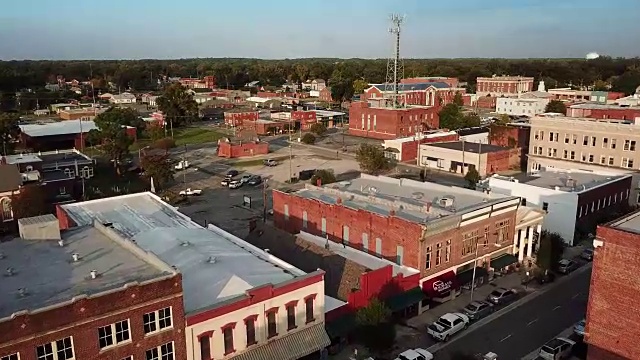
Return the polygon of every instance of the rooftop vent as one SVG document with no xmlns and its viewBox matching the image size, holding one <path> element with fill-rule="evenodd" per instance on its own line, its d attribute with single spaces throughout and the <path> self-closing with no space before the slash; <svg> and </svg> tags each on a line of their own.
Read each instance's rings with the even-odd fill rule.
<svg viewBox="0 0 640 360">
<path fill-rule="evenodd" d="M 215 264 L 217 260 L 216 257 L 212 256 L 209 256 L 207 260 L 207 263 L 211 264 Z"/>
<path fill-rule="evenodd" d="M 189 243 L 191 242 L 185 241 L 183 241 L 181 244 L 182 247 L 186 247 L 192 244 Z"/>
<path fill-rule="evenodd" d="M 418 200 L 423 198 L 424 197 L 424 193 L 420 192 L 416 192 L 412 193 L 412 195 L 413 198 Z"/>
<path fill-rule="evenodd" d="M 5 257 L 4 253 L 0 252 L 0 259 L 4 259 Z"/>
<path fill-rule="evenodd" d="M 444 198 L 440 198 L 438 201 L 439 206 L 444 207 L 450 207 L 454 205 L 454 199 L 449 197 L 442 197 Z"/>
<path fill-rule="evenodd" d="M 15 273 L 14 268 L 12 267 L 8 267 L 6 270 L 6 276 L 13 276 Z"/>
<path fill-rule="evenodd" d="M 62 239 L 58 241 L 58 245 L 61 247 L 64 247 L 65 243 L 64 244 L 64 239 L 63 241 Z"/>
<path fill-rule="evenodd" d="M 27 296 L 28 294 L 28 292 L 26 288 L 19 288 L 18 291 L 18 297 L 20 297 L 22 298 Z"/>
<path fill-rule="evenodd" d="M 92 279 L 96 279 L 98 276 L 98 272 L 95 270 L 91 270 L 90 274 L 91 278 Z"/>
<path fill-rule="evenodd" d="M 73 253 L 72 256 L 73 261 L 75 262 L 79 261 L 79 253 Z"/>
<path fill-rule="evenodd" d="M 370 193 L 374 194 L 378 192 L 378 189 L 376 187 L 372 186 L 370 186 L 368 190 L 369 190 Z"/>
</svg>

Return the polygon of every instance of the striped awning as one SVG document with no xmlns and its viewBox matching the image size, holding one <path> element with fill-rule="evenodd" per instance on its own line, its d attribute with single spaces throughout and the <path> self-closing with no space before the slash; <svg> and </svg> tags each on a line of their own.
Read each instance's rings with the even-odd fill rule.
<svg viewBox="0 0 640 360">
<path fill-rule="evenodd" d="M 317 352 L 329 346 L 331 342 L 325 328 L 325 323 L 320 323 L 301 330 L 270 342 L 264 345 L 251 349 L 231 358 L 231 360 L 296 360 L 312 353 Z"/>
</svg>

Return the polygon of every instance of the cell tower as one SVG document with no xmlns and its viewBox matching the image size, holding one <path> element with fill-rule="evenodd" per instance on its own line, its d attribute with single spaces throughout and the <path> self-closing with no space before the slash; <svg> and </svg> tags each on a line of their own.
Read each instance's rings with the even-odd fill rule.
<svg viewBox="0 0 640 360">
<path fill-rule="evenodd" d="M 400 58 L 400 41 L 401 27 L 406 17 L 395 14 L 391 15 L 391 16 L 392 27 L 388 30 L 395 37 L 394 52 L 393 57 L 388 59 L 386 79 L 385 90 L 387 91 L 392 90 L 391 99 L 394 107 L 400 107 L 399 98 L 399 93 L 398 84 L 404 74 L 404 68 L 402 60 Z"/>
</svg>

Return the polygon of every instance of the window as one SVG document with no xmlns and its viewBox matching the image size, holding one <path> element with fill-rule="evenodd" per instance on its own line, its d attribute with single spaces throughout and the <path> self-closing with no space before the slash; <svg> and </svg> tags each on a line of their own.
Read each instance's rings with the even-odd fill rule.
<svg viewBox="0 0 640 360">
<path fill-rule="evenodd" d="M 73 343 L 71 337 L 66 337 L 66 338 L 42 345 L 38 346 L 36 349 L 37 360 L 65 360 L 74 359 Z"/>
<path fill-rule="evenodd" d="M 163 309 L 145 314 L 143 316 L 143 325 L 145 334 L 149 334 L 163 329 L 172 327 L 171 306 Z"/>
<path fill-rule="evenodd" d="M 173 341 L 162 345 L 158 347 L 146 350 L 145 354 L 146 360 L 174 360 L 174 356 Z"/>
<path fill-rule="evenodd" d="M 436 244 L 435 264 L 436 267 L 440 265 L 442 261 L 441 257 L 442 253 L 442 244 L 441 242 Z"/>
<path fill-rule="evenodd" d="M 315 321 L 314 312 L 314 305 L 315 295 L 312 295 L 305 298 L 305 316 L 306 322 L 307 324 L 312 322 Z"/>
<path fill-rule="evenodd" d="M 397 246 L 396 255 L 396 263 L 399 265 L 403 265 L 403 246 Z"/>
<path fill-rule="evenodd" d="M 246 319 L 245 320 L 246 336 L 246 340 L 247 346 L 252 345 L 257 343 L 256 338 L 256 327 L 255 327 L 257 316 L 253 316 Z"/>
<path fill-rule="evenodd" d="M 13 216 L 11 203 L 11 199 L 7 197 L 0 199 L 0 208 L 2 216 L 2 220 L 5 221 L 9 221 L 13 220 Z"/>
<path fill-rule="evenodd" d="M 602 143 L 602 148 L 607 148 L 609 146 L 609 142 L 607 137 L 604 137 Z"/>
<path fill-rule="evenodd" d="M 478 234 L 478 230 L 476 230 L 463 234 L 462 251 L 462 255 L 463 257 L 473 253 L 478 240 L 479 235 Z"/>
<path fill-rule="evenodd" d="M 276 317 L 277 313 L 277 309 L 270 311 L 267 314 L 267 322 L 268 338 L 274 337 L 277 336 L 277 321 Z"/>
<path fill-rule="evenodd" d="M 596 144 L 596 137 L 592 136 L 591 139 L 591 146 L 594 146 L 595 148 Z"/>
<path fill-rule="evenodd" d="M 322 236 L 326 236 L 327 232 L 327 225 L 326 218 L 323 217 L 321 220 L 321 230 Z"/>
<path fill-rule="evenodd" d="M 601 156 L 600 159 L 600 164 L 605 165 L 606 163 L 606 158 L 605 156 Z"/>
<path fill-rule="evenodd" d="M 510 221 L 508 219 L 497 222 L 496 224 L 495 224 L 497 236 L 495 241 L 495 245 L 499 246 L 503 241 L 509 237 L 509 231 Z"/>
<path fill-rule="evenodd" d="M 613 166 L 614 164 L 614 157 L 610 156 L 609 155 L 608 161 L 608 165 Z"/>
<path fill-rule="evenodd" d="M 450 239 L 446 241 L 445 256 L 445 262 L 449 262 L 451 258 L 451 241 Z"/>
<path fill-rule="evenodd" d="M 543 202 L 542 210 L 548 212 L 548 210 L 549 204 L 547 202 Z"/>
<path fill-rule="evenodd" d="M 284 220 L 287 221 L 289 220 L 289 209 L 288 204 L 285 204 L 284 207 Z"/>
<path fill-rule="evenodd" d="M 552 157 L 557 157 L 557 149 L 554 148 L 552 152 Z"/>
<path fill-rule="evenodd" d="M 0 360 L 19 360 L 19 354 L 17 353 L 15 353 L 13 354 L 1 357 Z"/>
<path fill-rule="evenodd" d="M 630 142 L 630 146 L 629 150 L 631 151 L 635 151 L 636 143 L 636 141 L 632 141 Z"/>
<path fill-rule="evenodd" d="M 303 211 L 302 218 L 302 225 L 303 229 L 307 229 L 308 220 L 307 217 L 307 212 L 305 211 Z"/>
<path fill-rule="evenodd" d="M 94 171 L 92 167 L 85 166 L 81 171 L 81 177 L 85 179 L 89 179 L 93 177 L 94 173 Z"/>
<path fill-rule="evenodd" d="M 553 150 L 552 148 L 548 148 L 547 151 L 547 156 L 551 157 L 552 155 L 552 150 Z"/>
<path fill-rule="evenodd" d="M 235 327 L 235 323 L 232 323 L 234 324 L 226 325 L 222 330 L 223 336 L 224 354 L 226 355 L 234 352 L 235 351 L 234 346 L 234 341 L 233 332 Z"/>
<path fill-rule="evenodd" d="M 582 162 L 586 162 L 587 157 L 586 154 L 582 153 L 581 154 L 581 160 Z"/>
<path fill-rule="evenodd" d="M 635 151 L 636 142 L 631 140 L 626 140 L 624 141 L 623 150 L 626 151 Z"/>
<path fill-rule="evenodd" d="M 527 202 L 526 198 L 521 198 L 521 204 L 522 206 L 526 206 Z"/>
<path fill-rule="evenodd" d="M 65 195 L 66 193 L 66 188 L 63 186 L 59 188 L 59 194 L 61 195 Z"/>
<path fill-rule="evenodd" d="M 587 135 L 583 136 L 583 146 L 588 146 L 589 142 L 589 136 L 585 136 Z"/>
<path fill-rule="evenodd" d="M 569 134 L 566 134 L 565 132 L 564 142 L 565 144 L 569 144 Z"/>
<path fill-rule="evenodd" d="M 621 165 L 622 167 L 627 168 L 632 168 L 633 166 L 633 159 L 627 158 L 622 158 Z"/>
<path fill-rule="evenodd" d="M 71 169 L 69 168 L 65 168 L 64 173 L 66 176 L 70 178 L 75 176 L 75 172 Z"/>
<path fill-rule="evenodd" d="M 345 225 L 343 225 L 343 242 L 345 243 L 349 243 L 349 227 Z"/>
<path fill-rule="evenodd" d="M 369 246 L 368 239 L 368 235 L 367 233 L 363 233 L 362 236 L 362 248 L 364 252 L 368 252 Z"/>
<path fill-rule="evenodd" d="M 119 322 L 102 327 L 98 327 L 98 331 L 99 345 L 101 349 L 130 340 L 129 323 L 128 319 Z"/>
<path fill-rule="evenodd" d="M 616 149 L 616 139 L 611 139 L 610 145 L 611 147 L 611 149 Z"/>
<path fill-rule="evenodd" d="M 538 152 L 538 147 L 533 147 L 533 154 L 536 155 L 540 155 Z"/>
<path fill-rule="evenodd" d="M 594 161 L 594 155 L 590 154 L 588 156 L 588 162 L 593 163 Z"/>
<path fill-rule="evenodd" d="M 491 226 L 487 225 L 484 228 L 484 232 L 482 240 L 482 243 L 483 247 L 488 247 L 490 227 Z"/>
<path fill-rule="evenodd" d="M 133 360 L 133 356 L 131 355 L 132 356 L 127 356 L 127 357 L 120 359 L 123 360 Z M 208 358 L 204 358 L 202 359 L 206 359 Z"/>
<path fill-rule="evenodd" d="M 563 159 L 567 159 L 568 157 L 568 150 L 564 150 L 563 153 Z"/>
<path fill-rule="evenodd" d="M 287 329 L 290 330 L 297 328 L 296 323 L 296 322 L 295 301 L 294 303 L 286 304 L 287 316 Z"/>
<path fill-rule="evenodd" d="M 381 257 L 382 253 L 382 242 L 381 238 L 376 238 L 375 250 L 376 254 L 380 255 Z"/>
<path fill-rule="evenodd" d="M 204 335 L 199 337 L 200 353 L 200 357 L 202 360 L 206 360 L 211 359 L 211 336 L 209 335 Z"/>
<path fill-rule="evenodd" d="M 431 268 L 432 254 L 432 248 L 431 246 L 427 246 L 425 254 L 426 254 L 425 265 L 425 269 L 428 270 Z"/>
<path fill-rule="evenodd" d="M 577 144 L 577 135 L 572 135 L 572 144 L 575 145 Z"/>
<path fill-rule="evenodd" d="M 571 160 L 575 160 L 575 151 L 570 151 L 570 158 Z"/>
</svg>

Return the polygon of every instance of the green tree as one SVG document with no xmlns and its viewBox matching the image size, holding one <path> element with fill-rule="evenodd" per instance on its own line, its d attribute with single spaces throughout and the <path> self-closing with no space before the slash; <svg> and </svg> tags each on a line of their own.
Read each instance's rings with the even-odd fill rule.
<svg viewBox="0 0 640 360">
<path fill-rule="evenodd" d="M 18 114 L 8 113 L 0 113 L 0 137 L 2 144 L 0 148 L 0 152 L 4 155 L 12 154 L 15 148 L 15 144 L 19 141 L 20 137 L 21 131 L 20 127 L 18 126 L 20 118 Z"/>
<path fill-rule="evenodd" d="M 140 120 L 136 112 L 127 108 L 117 108 L 113 107 L 98 115 L 94 120 L 96 126 L 99 130 L 89 134 L 89 138 L 98 140 L 100 143 L 100 149 L 113 163 L 115 168 L 119 171 L 119 165 L 129 154 L 129 149 L 135 140 L 127 133 L 127 126 L 140 126 Z"/>
<path fill-rule="evenodd" d="M 353 81 L 352 87 L 353 89 L 353 93 L 357 95 L 360 94 L 364 93 L 364 90 L 368 88 L 369 86 L 368 82 L 367 82 L 363 79 L 357 79 Z"/>
<path fill-rule="evenodd" d="M 464 114 L 461 121 L 463 129 L 464 128 L 472 127 L 476 127 L 480 126 L 481 120 L 479 116 L 474 113 Z"/>
<path fill-rule="evenodd" d="M 395 327 L 391 320 L 391 312 L 381 300 L 373 298 L 367 306 L 358 310 L 356 314 L 356 323 L 359 328 L 358 333 L 360 341 L 372 352 L 378 353 L 387 351 L 394 345 L 396 334 Z"/>
<path fill-rule="evenodd" d="M 463 98 L 461 93 L 460 92 L 456 92 L 455 96 L 454 94 L 453 104 L 458 105 L 456 106 L 462 107 L 464 104 Z"/>
<path fill-rule="evenodd" d="M 14 219 L 26 218 L 45 214 L 48 212 L 47 207 L 47 195 L 44 189 L 41 185 L 28 185 L 20 188 L 20 193 L 12 196 L 11 203 L 11 207 L 14 215 Z"/>
<path fill-rule="evenodd" d="M 315 134 L 319 136 L 323 135 L 327 130 L 326 126 L 321 123 L 315 123 L 310 127 L 310 131 Z"/>
<path fill-rule="evenodd" d="M 440 128 L 452 130 L 456 130 L 464 127 L 463 120 L 463 114 L 461 108 L 457 105 L 452 103 L 444 106 L 438 113 L 439 117 L 440 124 Z"/>
<path fill-rule="evenodd" d="M 609 84 L 606 82 L 602 80 L 596 80 L 594 84 L 593 89 L 595 91 L 608 91 L 609 87 Z"/>
<path fill-rule="evenodd" d="M 504 114 L 500 114 L 497 119 L 494 123 L 496 125 L 503 126 L 511 122 L 509 115 Z"/>
<path fill-rule="evenodd" d="M 146 130 L 146 136 L 154 142 L 159 140 L 165 137 L 164 130 L 162 127 L 158 126 L 152 126 Z"/>
<path fill-rule="evenodd" d="M 476 188 L 476 184 L 480 181 L 481 178 L 479 173 L 478 172 L 475 168 L 476 167 L 471 167 L 467 172 L 464 177 L 464 178 L 467 182 L 470 189 L 474 189 Z"/>
<path fill-rule="evenodd" d="M 550 113 L 557 113 L 566 114 L 566 107 L 564 103 L 562 101 L 558 100 L 552 100 L 546 105 L 545 110 L 545 112 Z"/>
<path fill-rule="evenodd" d="M 178 82 L 167 86 L 161 96 L 157 98 L 156 102 L 160 111 L 162 111 L 171 127 L 178 127 L 189 123 L 197 118 L 198 114 L 198 105 L 189 92 L 182 86 Z"/>
<path fill-rule="evenodd" d="M 311 144 L 315 143 L 316 139 L 316 138 L 313 134 L 309 133 L 306 133 L 302 136 L 301 141 L 302 142 L 306 144 Z"/>
<path fill-rule="evenodd" d="M 320 180 L 320 183 L 323 185 L 334 183 L 337 181 L 337 180 L 333 172 L 333 171 L 328 170 L 324 169 L 320 169 L 315 172 L 315 173 L 310 180 L 311 184 L 317 184 L 318 180 Z"/>
<path fill-rule="evenodd" d="M 552 270 L 562 258 L 565 246 L 565 242 L 560 234 L 544 230 L 539 236 L 539 244 L 538 251 L 536 255 L 536 262 L 539 268 L 546 270 Z"/>
<path fill-rule="evenodd" d="M 170 161 L 169 154 L 165 152 L 164 154 L 152 153 L 145 153 L 141 158 L 141 163 L 140 164 L 145 173 L 145 177 L 149 178 L 153 178 L 155 186 L 159 189 L 163 189 L 173 181 L 174 169 Z"/>
<path fill-rule="evenodd" d="M 385 156 L 384 151 L 381 147 L 372 144 L 362 143 L 356 151 L 356 159 L 359 164 L 361 171 L 368 174 L 379 174 L 388 170 L 393 166 L 389 159 Z"/>
</svg>

